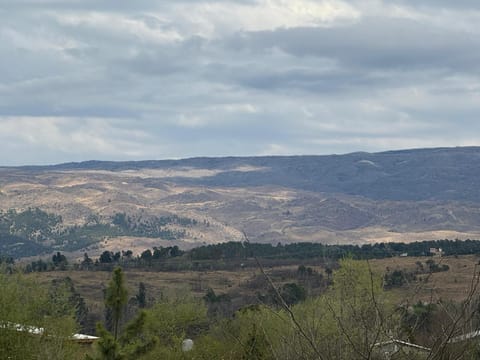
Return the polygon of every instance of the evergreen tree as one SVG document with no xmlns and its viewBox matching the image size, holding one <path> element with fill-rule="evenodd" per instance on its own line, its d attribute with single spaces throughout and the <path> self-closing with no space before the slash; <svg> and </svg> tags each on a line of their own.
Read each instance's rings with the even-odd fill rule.
<svg viewBox="0 0 480 360">
<path fill-rule="evenodd" d="M 128 299 L 128 293 L 124 283 L 124 276 L 121 268 L 116 268 L 113 273 L 112 278 L 106 290 L 105 303 L 106 307 L 110 309 L 112 313 L 113 323 L 113 330 L 114 340 L 117 340 L 120 321 L 121 316 Z"/>
<path fill-rule="evenodd" d="M 138 293 L 136 296 L 136 298 L 139 308 L 145 308 L 147 304 L 146 288 L 144 283 L 140 281 L 139 286 Z"/>
</svg>

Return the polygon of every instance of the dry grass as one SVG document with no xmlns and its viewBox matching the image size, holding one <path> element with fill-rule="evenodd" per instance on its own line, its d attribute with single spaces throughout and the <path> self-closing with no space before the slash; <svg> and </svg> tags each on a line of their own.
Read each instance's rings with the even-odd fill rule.
<svg viewBox="0 0 480 360">
<path fill-rule="evenodd" d="M 450 270 L 443 272 L 439 272 L 430 274 L 418 275 L 418 280 L 402 287 L 391 291 L 395 298 L 412 303 L 419 300 L 431 302 L 435 302 L 441 299 L 443 300 L 462 301 L 466 296 L 470 287 L 473 276 L 475 272 L 476 266 L 479 262 L 479 258 L 474 255 L 454 257 L 452 256 L 442 258 L 436 257 L 432 259 L 437 263 L 449 265 Z M 383 273 L 389 268 L 392 270 L 398 269 L 415 270 L 417 267 L 416 262 L 420 261 L 424 264 L 430 258 L 420 257 L 407 257 L 403 258 L 395 258 L 376 260 L 370 262 L 373 269 Z"/>
<path fill-rule="evenodd" d="M 251 291 L 244 285 L 250 280 L 261 273 L 258 269 L 247 269 L 235 271 L 214 271 L 196 272 L 192 271 L 172 272 L 151 272 L 139 270 L 125 270 L 125 277 L 130 296 L 134 296 L 137 292 L 139 283 L 142 282 L 146 285 L 148 296 L 154 299 L 159 299 L 163 296 L 175 293 L 189 293 L 197 297 L 203 296 L 208 288 L 212 288 L 218 294 L 229 292 L 240 294 Z M 479 259 L 473 255 L 469 256 L 434 258 L 437 263 L 449 265 L 450 271 L 419 275 L 417 281 L 389 291 L 396 303 L 412 303 L 420 301 L 436 302 L 440 299 L 458 302 L 464 299 L 468 291 L 476 265 Z M 103 290 L 107 285 L 111 276 L 111 272 L 101 271 L 56 271 L 58 272 L 35 273 L 27 275 L 34 278 L 41 284 L 48 286 L 53 279 L 60 279 L 68 276 L 73 280 L 76 289 L 85 300 L 91 310 L 100 312 L 103 307 Z M 392 270 L 396 269 L 415 270 L 417 261 L 424 263 L 430 258 L 422 257 L 410 257 L 402 258 L 393 258 L 370 261 L 372 270 L 384 274 L 387 268 Z M 283 271 L 295 271 L 298 266 L 269 267 L 268 272 Z M 321 268 L 314 268 L 321 273 Z"/>
<path fill-rule="evenodd" d="M 244 269 L 240 271 L 219 271 L 197 272 L 190 271 L 180 272 L 150 272 L 138 270 L 126 270 L 125 275 L 126 283 L 130 296 L 134 296 L 137 292 L 139 283 L 143 282 L 146 286 L 148 296 L 154 299 L 158 299 L 165 295 L 178 292 L 187 292 L 199 297 L 203 296 L 208 288 L 212 288 L 217 293 L 223 293 L 237 290 L 241 284 L 256 275 L 259 271 L 248 269 Z M 111 273 L 104 271 L 54 271 L 56 272 L 34 273 L 27 275 L 34 278 L 41 284 L 47 286 L 55 279 L 60 279 L 68 276 L 73 280 L 75 288 L 86 301 L 90 309 L 97 309 L 103 307 L 103 292 L 111 278 Z"/>
<path fill-rule="evenodd" d="M 480 229 L 478 225 L 477 208 L 450 203 L 447 210 L 444 203 L 419 202 L 414 206 L 408 202 L 373 202 L 345 195 L 328 196 L 324 194 L 274 186 L 250 187 L 207 187 L 175 183 L 176 177 L 188 177 L 193 179 L 220 174 L 226 170 L 201 169 L 184 167 L 172 169 L 150 169 L 115 171 L 88 170 L 82 171 L 51 171 L 36 173 L 9 170 L 0 173 L 0 193 L 2 197 L 0 209 L 39 207 L 46 211 L 61 215 L 66 225 L 82 225 L 90 215 L 95 214 L 105 221 L 118 211 L 136 215 L 160 215 L 169 213 L 196 219 L 201 224 L 205 220 L 211 225 L 207 228 L 200 226 L 187 228 L 186 242 L 194 244 L 242 241 L 242 230 L 248 233 L 253 241 L 279 243 L 309 241 L 336 244 L 387 242 L 408 242 L 429 239 L 480 239 Z M 371 214 L 374 218 L 383 219 L 386 211 L 400 215 L 384 221 L 365 223 L 357 212 Z M 263 168 L 243 166 L 232 170 L 239 171 L 262 171 Z M 418 218 L 425 218 L 431 222 L 419 223 Z M 337 217 L 332 215 L 338 212 L 345 215 Z M 90 252 L 90 256 L 99 255 Z"/>
</svg>

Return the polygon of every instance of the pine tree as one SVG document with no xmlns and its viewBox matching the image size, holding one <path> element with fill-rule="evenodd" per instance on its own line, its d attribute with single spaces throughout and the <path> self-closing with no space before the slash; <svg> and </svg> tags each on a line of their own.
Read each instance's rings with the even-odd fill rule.
<svg viewBox="0 0 480 360">
<path fill-rule="evenodd" d="M 144 283 L 140 281 L 139 286 L 138 293 L 136 296 L 136 298 L 138 305 L 139 308 L 145 308 L 147 304 L 146 288 Z"/>
<path fill-rule="evenodd" d="M 126 305 L 128 298 L 128 293 L 124 283 L 124 276 L 121 268 L 116 268 L 113 273 L 112 278 L 106 290 L 105 305 L 111 310 L 113 321 L 113 330 L 114 340 L 116 341 L 118 337 L 119 324 L 124 307 Z"/>
</svg>

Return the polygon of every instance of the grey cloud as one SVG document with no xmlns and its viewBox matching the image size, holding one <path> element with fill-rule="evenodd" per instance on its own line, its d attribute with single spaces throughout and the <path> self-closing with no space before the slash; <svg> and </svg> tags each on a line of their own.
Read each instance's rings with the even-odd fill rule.
<svg viewBox="0 0 480 360">
<path fill-rule="evenodd" d="M 399 19 L 365 18 L 353 25 L 328 28 L 304 28 L 282 29 L 253 33 L 244 33 L 231 40 L 230 47 L 235 48 L 245 48 L 255 52 L 277 47 L 298 57 L 311 56 L 332 58 L 349 67 L 356 67 L 363 66 L 375 69 L 398 68 L 407 70 L 416 67 L 430 68 L 435 67 L 446 67 L 460 71 L 472 69 L 479 70 L 480 50 L 480 39 L 470 34 L 437 28 L 411 20 Z"/>
<path fill-rule="evenodd" d="M 171 76 L 181 72 L 186 73 L 198 71 L 202 66 L 198 60 L 209 55 L 203 48 L 206 41 L 198 37 L 193 37 L 178 43 L 154 47 L 141 47 L 134 56 L 128 57 L 114 61 L 121 69 L 125 69 L 136 73 L 148 76 Z"/>
<path fill-rule="evenodd" d="M 104 0 L 100 1 L 92 0 L 71 0 L 67 1 L 61 0 L 15 0 L 14 2 L 10 1 L 0 1 L 0 8 L 8 9 L 10 11 L 26 11 L 28 12 L 40 10 L 57 10 L 90 11 L 115 12 L 124 12 L 126 13 L 151 11 L 158 10 L 172 5 L 172 0 L 158 0 L 154 1 L 150 0 L 121 1 L 113 0 Z M 203 3 L 207 4 L 216 3 L 231 3 L 254 4 L 258 1 L 254 0 L 236 0 L 232 1 L 228 0 L 175 0 L 175 4 L 196 4 Z"/>
<path fill-rule="evenodd" d="M 410 0 L 394 0 L 394 3 L 401 5 L 407 5 L 415 7 L 426 7 L 454 9 L 465 9 L 480 10 L 480 3 L 475 0 L 458 0 L 454 1 L 446 0 L 424 0 L 420 1 Z"/>
<path fill-rule="evenodd" d="M 467 31 L 434 25 L 428 21 L 393 18 L 389 15 L 373 17 L 364 12 L 358 20 L 334 22 L 327 27 L 302 26 L 261 31 L 214 32 L 210 38 L 196 34 L 192 21 L 171 11 L 173 2 L 146 2 L 88 1 L 19 1 L 8 5 L 0 4 L 0 11 L 9 14 L 0 26 L 0 135 L 1 139 L 0 164 L 10 160 L 4 154 L 17 153 L 19 163 L 75 161 L 89 159 L 131 159 L 218 155 L 250 155 L 272 153 L 321 153 L 382 150 L 394 147 L 423 146 L 439 146 L 471 143 L 473 134 L 480 130 L 475 122 L 480 111 L 477 99 L 480 87 L 480 40 Z M 35 123 L 51 126 L 57 132 L 54 142 L 44 130 L 32 144 L 24 135 L 14 119 L 28 125 L 24 130 L 36 134 L 42 127 L 34 127 Z M 101 22 L 65 21 L 67 15 L 84 15 L 90 11 L 108 16 Z M 110 18 L 137 21 L 148 34 L 143 37 L 128 27 L 108 22 Z M 166 41 L 154 37 L 168 31 L 180 33 L 180 38 Z M 76 140 L 76 147 L 67 147 L 63 138 Z M 95 140 L 96 148 L 81 142 L 90 137 Z M 452 13 L 453 19 L 468 7 L 466 1 L 458 13 Z M 425 3 L 437 11 L 442 10 L 431 1 Z M 95 133 L 88 129 L 100 123 Z M 408 1 L 400 1 L 396 4 L 409 5 Z"/>
<path fill-rule="evenodd" d="M 330 95 L 334 96 L 340 93 L 351 93 L 366 88 L 374 89 L 380 85 L 399 85 L 387 78 L 358 71 L 353 71 L 347 68 L 341 68 L 328 71 L 319 70 L 312 67 L 298 67 L 294 64 L 289 64 L 276 68 L 255 65 L 230 67 L 223 64 L 211 64 L 209 70 L 211 74 L 211 78 L 220 81 L 232 82 L 241 86 L 266 91 L 279 91 L 288 93 L 303 92 L 307 92 L 319 94 L 326 96 Z"/>
</svg>

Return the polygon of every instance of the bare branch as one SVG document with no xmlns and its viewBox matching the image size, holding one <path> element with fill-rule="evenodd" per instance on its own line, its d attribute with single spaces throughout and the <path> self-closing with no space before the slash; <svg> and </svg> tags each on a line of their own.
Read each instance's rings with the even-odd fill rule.
<svg viewBox="0 0 480 360">
<path fill-rule="evenodd" d="M 271 279 L 265 271 L 262 265 L 256 255 L 252 254 L 258 267 L 263 275 L 266 279 L 278 298 L 282 307 L 289 315 L 289 316 L 296 327 L 298 331 L 302 336 L 309 344 L 312 349 L 320 360 L 323 360 L 324 358 L 317 348 L 313 340 L 307 335 L 305 331 L 297 320 L 294 314 L 288 305 Z M 244 231 L 243 232 L 244 237 L 246 243 L 250 243 L 248 237 Z"/>
</svg>

